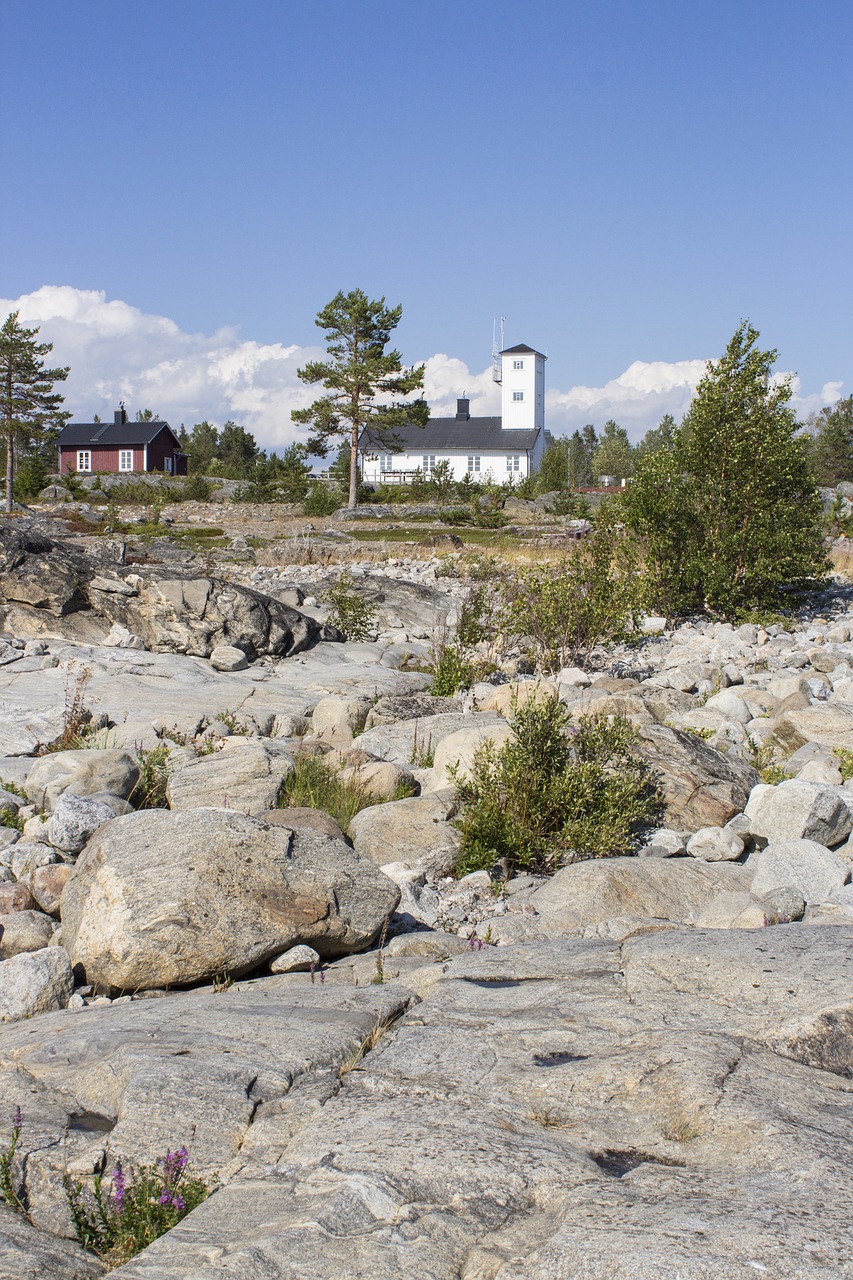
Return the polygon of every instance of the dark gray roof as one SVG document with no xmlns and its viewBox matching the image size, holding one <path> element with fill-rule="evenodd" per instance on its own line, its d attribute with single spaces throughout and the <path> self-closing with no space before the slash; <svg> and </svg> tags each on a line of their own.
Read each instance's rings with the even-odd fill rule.
<svg viewBox="0 0 853 1280">
<path fill-rule="evenodd" d="M 449 417 L 430 419 L 424 428 L 410 423 L 398 428 L 383 441 L 369 430 L 363 432 L 359 442 L 359 449 L 392 452 L 401 451 L 414 452 L 490 450 L 500 452 L 520 452 L 533 450 L 540 429 L 502 429 L 502 417 L 474 417 L 463 419 Z"/>
<path fill-rule="evenodd" d="M 59 434 L 57 443 L 61 447 L 99 446 L 104 447 L 117 447 L 150 444 L 165 427 L 177 441 L 177 437 L 167 422 L 158 419 L 149 422 L 105 423 L 70 423 L 63 428 Z"/>
<path fill-rule="evenodd" d="M 519 344 L 512 347 L 502 350 L 500 354 L 511 354 L 530 353 L 543 356 L 543 358 L 547 358 L 544 354 L 529 346 L 524 344 Z"/>
</svg>

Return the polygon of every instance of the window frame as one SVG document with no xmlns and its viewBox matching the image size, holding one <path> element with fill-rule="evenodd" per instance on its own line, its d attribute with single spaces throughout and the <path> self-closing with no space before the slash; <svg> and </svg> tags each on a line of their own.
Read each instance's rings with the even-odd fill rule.
<svg viewBox="0 0 853 1280">
<path fill-rule="evenodd" d="M 468 455 L 467 462 L 467 468 L 468 474 L 479 474 L 481 471 L 481 455 Z"/>
<path fill-rule="evenodd" d="M 422 455 L 422 459 L 423 465 L 422 469 L 425 475 L 429 475 L 435 469 L 437 460 L 437 455 Z"/>
<path fill-rule="evenodd" d="M 76 470 L 82 474 L 90 474 L 92 470 L 92 457 L 91 450 L 85 449 L 78 449 L 76 452 Z"/>
<path fill-rule="evenodd" d="M 520 370 L 524 368 L 524 363 L 523 359 L 515 359 L 513 362 L 513 370 Z"/>
<path fill-rule="evenodd" d="M 521 466 L 520 467 L 521 454 L 506 454 L 507 472 L 512 473 L 520 472 Z"/>
<path fill-rule="evenodd" d="M 512 396 L 513 402 L 520 402 L 524 401 L 524 391 L 514 390 Z"/>
<path fill-rule="evenodd" d="M 134 469 L 134 451 L 131 447 L 130 449 L 119 449 L 119 472 L 123 473 L 132 472 Z M 125 461 L 128 457 L 130 461 L 130 465 L 125 465 Z"/>
</svg>

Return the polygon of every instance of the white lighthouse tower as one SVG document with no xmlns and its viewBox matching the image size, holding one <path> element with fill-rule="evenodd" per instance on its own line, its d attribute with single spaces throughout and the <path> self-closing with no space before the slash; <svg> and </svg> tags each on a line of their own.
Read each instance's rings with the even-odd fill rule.
<svg viewBox="0 0 853 1280">
<path fill-rule="evenodd" d="M 545 355 L 524 344 L 501 350 L 502 426 L 503 430 L 522 429 L 528 430 L 544 428 L 544 409 Z"/>
</svg>

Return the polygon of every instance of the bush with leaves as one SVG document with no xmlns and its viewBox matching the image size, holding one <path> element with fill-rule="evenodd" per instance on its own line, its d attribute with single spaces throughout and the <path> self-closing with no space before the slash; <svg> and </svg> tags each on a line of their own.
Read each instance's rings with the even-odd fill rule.
<svg viewBox="0 0 853 1280">
<path fill-rule="evenodd" d="M 341 492 L 334 486 L 329 485 L 321 481 L 312 481 L 307 494 L 302 503 L 303 514 L 311 516 L 328 516 L 340 509 L 344 501 Z"/>
<path fill-rule="evenodd" d="M 636 543 L 606 516 L 600 517 L 593 532 L 557 562 L 538 565 L 506 577 L 500 587 L 502 602 L 499 620 L 500 630 L 528 653 L 539 671 L 547 672 L 582 663 L 596 645 L 621 634 L 637 617 L 643 604 L 643 583 L 639 574 Z"/>
<path fill-rule="evenodd" d="M 452 640 L 445 629 L 439 630 L 432 652 L 433 679 L 429 692 L 436 696 L 451 696 L 461 689 L 466 689 L 489 672 L 490 666 L 477 652 L 478 646 L 485 640 L 492 639 L 495 629 L 492 615 L 493 595 L 491 589 L 483 584 L 468 589 L 460 604 L 456 630 Z"/>
<path fill-rule="evenodd" d="M 686 417 L 667 444 L 642 458 L 622 504 L 623 518 L 643 542 L 653 604 L 670 615 L 706 610 L 730 618 L 737 618 L 746 610 L 784 605 L 786 588 L 826 574 L 821 501 L 814 483 L 807 440 L 797 434 L 796 416 L 787 404 L 793 392 L 789 382 L 772 377 L 776 352 L 757 349 L 758 332 L 745 322 L 740 325 L 719 362 L 710 362 Z"/>
<path fill-rule="evenodd" d="M 347 641 L 359 642 L 369 639 L 375 626 L 377 608 L 355 588 L 353 577 L 349 570 L 344 570 L 325 595 L 331 606 L 327 622 L 339 630 Z"/>
<path fill-rule="evenodd" d="M 562 866 L 582 859 L 624 855 L 632 852 L 636 831 L 657 819 L 661 803 L 651 768 L 634 754 L 635 730 L 625 718 L 590 715 L 573 726 L 567 708 L 553 695 L 539 695 L 512 709 L 512 735 L 500 748 L 488 741 L 477 751 L 468 777 L 456 770 L 456 787 L 465 809 L 460 824 L 462 838 L 458 874 L 490 868 L 500 859 L 507 859 L 510 869 L 552 874 Z"/>
</svg>

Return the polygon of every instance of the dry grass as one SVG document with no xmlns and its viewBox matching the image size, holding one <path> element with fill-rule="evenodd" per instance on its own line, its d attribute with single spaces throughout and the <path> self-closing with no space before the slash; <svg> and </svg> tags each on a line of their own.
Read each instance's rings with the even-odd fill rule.
<svg viewBox="0 0 853 1280">
<path fill-rule="evenodd" d="M 350 1052 L 342 1061 L 339 1068 L 339 1074 L 341 1078 L 353 1071 L 360 1069 L 360 1065 L 365 1056 L 376 1048 L 396 1020 L 394 1016 L 386 1017 L 379 1016 L 363 1040 L 353 1047 Z"/>
</svg>

